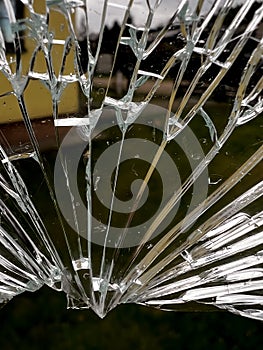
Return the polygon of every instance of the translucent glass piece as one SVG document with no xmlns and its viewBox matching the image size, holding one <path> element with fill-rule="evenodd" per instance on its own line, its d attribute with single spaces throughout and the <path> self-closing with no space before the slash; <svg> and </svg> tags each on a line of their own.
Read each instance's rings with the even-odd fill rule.
<svg viewBox="0 0 263 350">
<path fill-rule="evenodd" d="M 120 303 L 135 303 L 167 310 L 201 310 L 214 307 L 259 320 L 263 319 L 262 297 L 263 289 L 263 182 L 262 173 L 263 137 L 262 66 L 263 48 L 262 28 L 263 1 L 249 0 L 206 1 L 132 0 L 98 1 L 34 0 L 22 1 L 0 0 L 0 215 L 0 303 L 4 304 L 19 293 L 36 290 L 45 284 L 67 294 L 69 308 L 92 308 L 101 318 Z"/>
</svg>

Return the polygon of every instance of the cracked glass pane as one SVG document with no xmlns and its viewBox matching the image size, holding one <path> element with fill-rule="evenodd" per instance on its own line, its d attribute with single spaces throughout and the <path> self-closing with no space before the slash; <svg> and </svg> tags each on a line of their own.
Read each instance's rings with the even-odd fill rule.
<svg viewBox="0 0 263 350">
<path fill-rule="evenodd" d="M 70 308 L 92 308 L 101 318 L 120 303 L 135 303 L 167 310 L 204 310 L 215 307 L 262 321 L 263 261 L 262 161 L 263 149 L 262 59 L 263 55 L 263 0 L 198 0 L 194 1 L 156 0 L 40 0 L 0 0 L 0 189 L 1 193 L 0 276 L 0 303 L 4 304 L 22 291 L 34 291 L 45 284 L 66 294 Z"/>
</svg>

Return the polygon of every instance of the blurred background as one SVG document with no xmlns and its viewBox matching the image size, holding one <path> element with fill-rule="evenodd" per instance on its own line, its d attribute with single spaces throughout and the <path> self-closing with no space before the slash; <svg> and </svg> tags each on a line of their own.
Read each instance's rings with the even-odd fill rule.
<svg viewBox="0 0 263 350">
<path fill-rule="evenodd" d="M 25 293 L 15 298 L 0 311 L 0 349 L 7 350 L 17 349 L 21 350 L 28 349 L 36 350 L 45 349 L 73 349 L 77 350 L 96 349 L 162 349 L 212 349 L 216 350 L 225 349 L 231 350 L 246 349 L 260 349 L 262 345 L 262 322 L 248 319 L 224 312 L 166 312 L 152 309 L 137 305 L 121 305 L 107 315 L 105 319 L 101 320 L 91 310 L 66 310 L 66 296 L 45 287 L 34 293 Z"/>
</svg>

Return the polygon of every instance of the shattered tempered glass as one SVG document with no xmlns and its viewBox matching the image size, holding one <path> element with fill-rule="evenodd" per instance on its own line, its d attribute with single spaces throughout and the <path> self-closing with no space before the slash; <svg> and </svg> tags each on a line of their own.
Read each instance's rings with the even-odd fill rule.
<svg viewBox="0 0 263 350">
<path fill-rule="evenodd" d="M 67 294 L 69 308 L 91 308 L 101 318 L 120 303 L 135 303 L 167 310 L 207 310 L 219 308 L 254 319 L 263 320 L 263 213 L 262 209 L 263 179 L 262 61 L 263 53 L 263 0 L 190 0 L 45 0 L 0 0 L 0 189 L 1 193 L 0 240 L 0 303 L 4 304 L 22 291 L 35 291 L 45 284 Z"/>
</svg>

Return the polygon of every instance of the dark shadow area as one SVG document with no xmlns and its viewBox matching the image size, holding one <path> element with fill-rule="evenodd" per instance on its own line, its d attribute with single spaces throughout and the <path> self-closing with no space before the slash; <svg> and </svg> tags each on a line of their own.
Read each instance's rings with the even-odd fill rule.
<svg viewBox="0 0 263 350">
<path fill-rule="evenodd" d="M 89 349 L 152 349 L 192 349 L 212 349 L 217 350 L 260 349 L 262 342 L 262 323 L 223 312 L 186 313 L 176 312 L 165 312 L 136 305 L 123 305 L 112 311 L 105 319 L 101 321 L 91 310 L 66 310 L 66 300 L 64 295 L 45 287 L 38 292 L 22 294 L 13 300 L 0 311 L 0 349 L 7 350 L 17 349 L 22 350 L 27 349 L 38 350 L 61 349 L 65 350 L 70 349 L 80 350 Z"/>
</svg>

